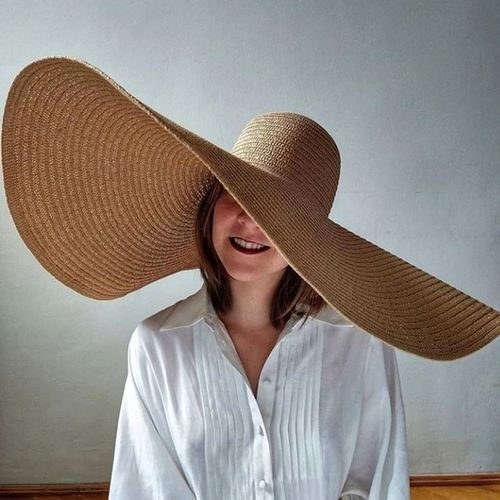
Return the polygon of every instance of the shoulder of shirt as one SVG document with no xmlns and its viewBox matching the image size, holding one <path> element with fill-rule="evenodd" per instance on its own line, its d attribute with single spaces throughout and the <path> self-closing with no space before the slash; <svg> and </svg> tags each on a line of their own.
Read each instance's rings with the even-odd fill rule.
<svg viewBox="0 0 500 500">
<path fill-rule="evenodd" d="M 318 313 L 311 315 L 315 320 L 330 324 L 335 326 L 354 327 L 356 326 L 353 323 L 343 316 L 334 308 L 329 304 L 325 303 Z"/>
<path fill-rule="evenodd" d="M 137 334 L 144 334 L 144 332 L 167 331 L 179 328 L 190 326 L 199 321 L 203 318 L 203 306 L 201 290 L 198 291 L 184 298 L 180 299 L 174 303 L 166 307 L 143 319 L 136 328 Z"/>
<path fill-rule="evenodd" d="M 183 327 L 187 327 L 202 319 L 203 315 L 201 309 L 202 302 L 197 292 L 182 299 L 181 299 L 145 318 L 138 324 L 132 333 L 129 342 L 129 349 L 136 353 L 152 352 L 158 338 L 157 333 L 161 331 L 168 331 Z"/>
</svg>

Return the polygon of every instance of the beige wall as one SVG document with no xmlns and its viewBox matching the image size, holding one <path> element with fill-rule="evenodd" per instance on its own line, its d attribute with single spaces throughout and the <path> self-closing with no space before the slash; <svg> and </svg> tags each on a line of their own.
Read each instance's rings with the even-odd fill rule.
<svg viewBox="0 0 500 500">
<path fill-rule="evenodd" d="M 0 1 L 0 92 L 2 110 L 10 83 L 23 66 L 42 56 L 63 55 L 85 60 L 103 70 L 140 100 L 182 125 L 229 150 L 243 125 L 255 114 L 272 110 L 287 110 L 309 115 L 328 129 L 338 143 L 342 157 L 341 179 L 331 216 L 341 224 L 493 307 L 500 308 L 500 236 L 498 225 L 500 134 L 500 3 L 495 1 L 258 1 L 254 2 L 94 1 Z M 0 217 L 0 319 L 0 483 L 109 481 L 117 419 L 126 371 L 126 348 L 131 332 L 142 318 L 195 291 L 202 281 L 196 271 L 164 279 L 117 301 L 102 302 L 84 298 L 57 281 L 38 264 L 19 236 L 8 211 L 2 183 Z M 411 474 L 500 470 L 500 343 L 496 341 L 469 357 L 452 362 L 429 361 L 398 351 L 408 428 Z"/>
</svg>

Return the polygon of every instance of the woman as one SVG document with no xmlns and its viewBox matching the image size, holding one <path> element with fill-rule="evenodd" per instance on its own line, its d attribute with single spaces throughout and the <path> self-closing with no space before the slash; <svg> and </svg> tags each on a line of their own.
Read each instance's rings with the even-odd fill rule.
<svg viewBox="0 0 500 500">
<path fill-rule="evenodd" d="M 409 498 L 405 418 L 394 349 L 342 319 L 291 268 L 226 189 L 216 182 L 199 207 L 196 229 L 204 285 L 198 292 L 144 320 L 132 334 L 128 354 L 128 374 L 120 411 L 110 488 L 110 500 L 183 499 L 248 499 L 252 498 L 315 499 L 347 498 L 398 499 Z M 238 247 L 240 238 L 266 247 L 251 254 Z"/>
<path fill-rule="evenodd" d="M 340 153 L 334 140 L 322 126 L 310 118 L 293 112 L 268 112 L 251 118 L 229 153 L 144 105 L 99 69 L 84 61 L 60 56 L 35 60 L 20 71 L 9 90 L 2 123 L 2 163 L 7 203 L 20 235 L 40 264 L 58 280 L 84 296 L 100 300 L 116 299 L 181 270 L 200 269 L 204 285 L 194 294 L 141 321 L 129 339 L 127 376 L 119 418 L 110 490 L 111 500 L 216 499 L 333 499 L 354 495 L 371 500 L 403 500 L 409 497 L 405 419 L 394 346 L 430 360 L 452 360 L 469 355 L 496 339 L 500 332 L 500 313 L 329 219 L 340 175 Z M 253 252 L 242 250 L 245 239 L 270 248 Z"/>
</svg>

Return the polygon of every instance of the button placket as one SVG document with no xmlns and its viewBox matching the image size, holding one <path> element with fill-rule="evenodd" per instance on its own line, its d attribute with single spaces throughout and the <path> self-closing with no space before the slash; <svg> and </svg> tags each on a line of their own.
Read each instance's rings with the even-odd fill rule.
<svg viewBox="0 0 500 500">
<path fill-rule="evenodd" d="M 257 492 L 258 498 L 265 498 L 268 494 L 268 490 L 273 490 L 270 484 L 272 476 L 272 465 L 270 444 L 265 429 L 264 419 L 257 401 L 250 390 L 247 393 L 247 398 L 255 431 L 255 436 L 253 446 L 254 467 L 255 475 L 255 480 L 258 486 Z M 258 493 L 265 494 L 262 496 Z"/>
<path fill-rule="evenodd" d="M 256 481 L 257 485 L 256 493 L 256 497 L 259 498 L 265 499 L 274 498 L 274 496 L 272 484 L 264 479 L 259 479 L 261 480 Z"/>
<path fill-rule="evenodd" d="M 271 399 L 273 392 L 273 386 L 276 382 L 276 360 L 278 345 L 285 336 L 298 328 L 300 318 L 293 314 L 279 336 L 274 348 L 265 362 L 261 375 L 265 374 L 258 386 L 257 399 L 253 394 L 250 384 L 240 360 L 230 339 L 229 335 L 224 325 L 216 315 L 208 314 L 206 318 L 208 325 L 213 332 L 226 357 L 243 376 L 247 384 L 247 397 L 255 429 L 254 450 L 254 466 L 257 498 L 273 498 L 273 479 L 270 443 L 265 430 L 269 427 L 270 413 L 273 403 Z"/>
<path fill-rule="evenodd" d="M 270 410 L 273 404 L 272 396 L 277 377 L 276 369 L 278 344 L 285 336 L 298 327 L 298 318 L 295 316 L 289 321 L 279 336 L 275 347 L 270 354 L 265 362 L 262 370 L 256 399 L 251 392 L 248 398 L 255 424 L 258 428 L 259 438 L 256 442 L 254 457 L 255 457 L 254 468 L 256 476 L 257 492 L 257 498 L 272 498 L 273 494 L 272 467 L 272 463 L 270 449 L 270 443 L 265 432 L 264 428 L 269 428 L 271 415 Z M 258 418 L 265 424 L 257 423 Z"/>
</svg>

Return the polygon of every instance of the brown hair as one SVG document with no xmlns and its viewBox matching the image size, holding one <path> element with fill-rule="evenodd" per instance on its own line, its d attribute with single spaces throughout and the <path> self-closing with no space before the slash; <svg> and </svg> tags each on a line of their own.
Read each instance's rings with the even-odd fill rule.
<svg viewBox="0 0 500 500">
<path fill-rule="evenodd" d="M 208 294 L 217 313 L 224 313 L 230 310 L 232 306 L 232 300 L 229 284 L 229 277 L 213 246 L 212 235 L 212 226 L 214 205 L 224 190 L 223 185 L 214 177 L 213 185 L 209 189 L 199 204 L 195 227 L 195 236 L 199 259 L 200 272 L 205 283 Z M 282 328 L 293 311 L 303 315 L 303 322 L 305 322 L 308 316 L 316 313 L 327 303 L 322 298 L 289 264 L 277 287 L 271 303 L 271 324 L 278 329 Z M 295 309 L 298 303 L 306 306 L 304 314 Z"/>
</svg>

